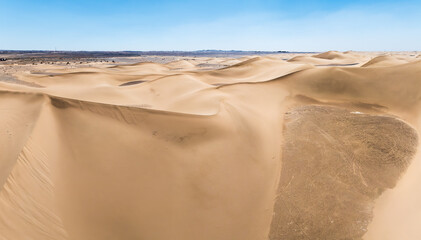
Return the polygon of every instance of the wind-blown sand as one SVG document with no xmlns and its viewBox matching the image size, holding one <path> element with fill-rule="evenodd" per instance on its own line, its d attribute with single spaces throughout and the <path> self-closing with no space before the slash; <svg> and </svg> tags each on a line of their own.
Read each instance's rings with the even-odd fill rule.
<svg viewBox="0 0 421 240">
<path fill-rule="evenodd" d="M 236 58 L 205 58 L 179 59 L 166 64 L 144 63 L 75 67 L 36 66 L 36 71 L 17 71 L 12 74 L 17 79 L 0 82 L 0 239 L 75 239 L 79 240 L 112 239 L 197 240 L 360 239 L 372 240 L 421 239 L 421 193 L 418 186 L 421 181 L 421 155 L 417 153 L 421 123 L 421 58 L 407 54 L 374 55 L 355 52 L 331 52 L 313 55 L 279 55 Z M 208 67 L 217 65 L 226 67 L 214 69 Z"/>
</svg>

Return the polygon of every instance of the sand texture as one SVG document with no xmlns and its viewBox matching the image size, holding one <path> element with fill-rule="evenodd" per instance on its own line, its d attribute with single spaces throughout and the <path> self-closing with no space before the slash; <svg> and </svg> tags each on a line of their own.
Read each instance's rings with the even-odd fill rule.
<svg viewBox="0 0 421 240">
<path fill-rule="evenodd" d="M 222 57 L 173 57 L 167 62 L 117 62 L 103 61 L 93 64 L 0 65 L 0 240 L 104 240 L 127 239 L 152 240 L 270 240 L 316 239 L 421 240 L 421 156 L 418 152 L 421 108 L 421 58 L 409 53 L 330 52 L 314 54 L 276 54 L 264 56 Z"/>
</svg>

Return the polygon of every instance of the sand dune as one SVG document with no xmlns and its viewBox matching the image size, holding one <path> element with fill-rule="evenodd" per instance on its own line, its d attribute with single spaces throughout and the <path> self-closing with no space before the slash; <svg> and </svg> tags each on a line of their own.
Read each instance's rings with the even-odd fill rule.
<svg viewBox="0 0 421 240">
<path fill-rule="evenodd" d="M 311 64 L 319 66 L 350 66 L 359 65 L 362 61 L 363 63 L 368 56 L 360 55 L 356 54 L 352 52 L 348 52 L 344 53 L 333 51 L 322 53 L 311 56 L 307 55 L 303 56 L 298 55 L 288 60 L 288 62 L 297 63 L 304 63 Z"/>
<path fill-rule="evenodd" d="M 327 52 L 322 53 L 312 56 L 318 58 L 331 60 L 336 59 L 344 59 L 348 58 L 348 56 L 346 56 L 351 54 L 351 52 L 341 53 L 343 52 L 333 51 L 329 51 Z"/>
<path fill-rule="evenodd" d="M 407 58 L 399 57 L 392 56 L 386 55 L 382 56 L 379 56 L 372 59 L 363 65 L 361 66 L 364 67 L 387 67 L 402 64 L 408 63 L 416 60 L 417 59 L 413 59 L 406 57 Z"/>
<path fill-rule="evenodd" d="M 265 57 L 255 57 L 231 66 L 221 69 L 210 71 L 200 72 L 196 74 L 199 77 L 206 83 L 219 85 L 222 84 L 228 84 L 250 82 L 262 82 L 277 78 L 288 74 L 312 67 L 311 65 L 295 64 L 289 64 L 282 60 Z M 252 69 L 260 69 L 263 71 L 256 72 Z"/>
<path fill-rule="evenodd" d="M 173 240 L 340 239 L 357 239 L 376 240 L 399 239 L 417 240 L 421 234 L 418 224 L 421 220 L 421 196 L 418 185 L 421 180 L 421 156 L 418 152 L 421 108 L 421 60 L 413 56 L 373 56 L 369 54 L 331 51 L 322 54 L 294 56 L 285 62 L 282 55 L 236 58 L 207 58 L 181 59 L 166 63 L 141 63 L 67 69 L 47 68 L 32 73 L 21 72 L 14 75 L 21 83 L 0 82 L 0 149 L 0 239 L 140 239 Z M 225 66 L 215 69 L 206 68 L 211 64 Z"/>
<path fill-rule="evenodd" d="M 177 60 L 179 61 L 174 61 L 166 64 L 166 66 L 167 66 L 174 69 L 191 69 L 195 68 L 195 65 L 189 61 L 187 60 Z"/>
</svg>

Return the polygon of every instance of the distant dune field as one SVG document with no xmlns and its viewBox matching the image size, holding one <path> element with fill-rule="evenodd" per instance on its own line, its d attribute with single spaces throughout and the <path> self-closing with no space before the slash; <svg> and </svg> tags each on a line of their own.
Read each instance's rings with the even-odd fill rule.
<svg viewBox="0 0 421 240">
<path fill-rule="evenodd" d="M 421 58 L 409 53 L 387 53 L 381 54 L 331 51 L 319 54 L 273 54 L 264 56 L 220 57 L 173 57 L 170 62 L 111 63 L 75 65 L 1 65 L 4 75 L 0 84 L 0 240 L 55 240 L 68 239 L 83 240 L 128 239 L 151 240 L 256 240 L 321 239 L 412 240 L 421 239 L 421 190 L 421 158 L 418 149 L 421 126 Z"/>
</svg>

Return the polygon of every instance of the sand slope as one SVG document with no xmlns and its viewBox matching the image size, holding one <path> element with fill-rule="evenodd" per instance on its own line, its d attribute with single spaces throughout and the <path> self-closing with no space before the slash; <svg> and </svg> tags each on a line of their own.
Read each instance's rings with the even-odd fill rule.
<svg viewBox="0 0 421 240">
<path fill-rule="evenodd" d="M 380 56 L 375 58 L 354 52 L 328 52 L 311 56 L 297 56 L 287 61 L 277 57 L 249 57 L 242 59 L 198 59 L 173 61 L 167 64 L 145 63 L 76 69 L 51 69 L 36 73 L 22 73 L 15 75 L 27 85 L 0 82 L 0 149 L 0 239 L 123 239 L 190 240 L 322 239 L 397 239 L 419 239 L 421 232 L 416 224 L 421 220 L 421 196 L 417 186 L 421 178 L 421 158 L 417 151 L 419 143 L 421 84 L 421 60 L 409 56 L 402 58 Z M 200 67 L 211 62 L 231 65 L 212 70 Z M 400 219 L 409 219 L 404 225 Z"/>
</svg>

